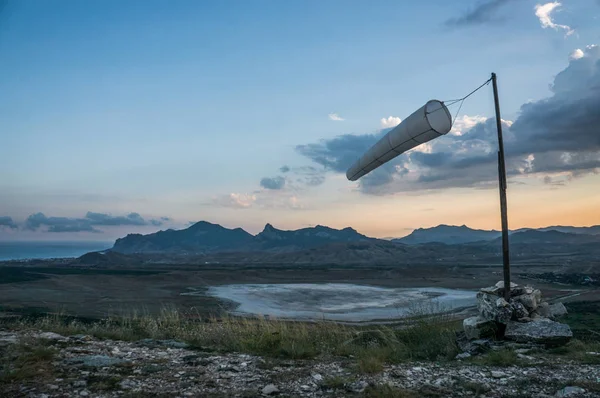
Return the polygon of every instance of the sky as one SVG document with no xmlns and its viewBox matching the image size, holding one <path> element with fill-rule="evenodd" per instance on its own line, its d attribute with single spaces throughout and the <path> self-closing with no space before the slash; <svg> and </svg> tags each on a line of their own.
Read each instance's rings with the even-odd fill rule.
<svg viewBox="0 0 600 398">
<path fill-rule="evenodd" d="M 344 170 L 379 138 L 430 99 L 459 99 L 497 72 L 507 159 L 509 220 L 510 228 L 600 224 L 600 7 L 599 0 L 531 1 L 527 0 L 333 1 L 171 1 L 61 0 L 51 2 L 0 0 L 0 240 L 111 240 L 129 233 L 148 233 L 167 228 L 182 228 L 200 219 L 258 234 L 267 222 L 283 230 L 311 226 L 350 227 L 374 237 L 400 237 L 417 228 L 446 224 L 488 229 L 500 227 L 496 158 L 497 144 L 491 85 L 485 86 L 462 104 L 449 109 L 456 118 L 452 132 L 402 155 L 356 182 L 347 181 Z"/>
</svg>

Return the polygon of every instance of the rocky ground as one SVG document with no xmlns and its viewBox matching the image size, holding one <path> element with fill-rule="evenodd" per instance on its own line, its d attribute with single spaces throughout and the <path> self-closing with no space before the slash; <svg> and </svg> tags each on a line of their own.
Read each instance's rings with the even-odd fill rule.
<svg viewBox="0 0 600 398">
<path fill-rule="evenodd" d="M 145 340 L 129 342 L 96 339 L 86 335 L 62 336 L 54 333 L 29 330 L 5 330 L 0 333 L 0 348 L 3 370 L 0 380 L 0 397 L 11 397 L 229 397 L 288 396 L 292 397 L 351 396 L 384 397 L 470 397 L 549 397 L 560 396 L 583 397 L 600 397 L 600 361 L 593 361 L 600 353 L 596 352 L 583 353 L 592 361 L 578 362 L 556 356 L 548 357 L 543 351 L 525 348 L 515 350 L 516 360 L 499 366 L 492 366 L 481 357 L 471 357 L 443 362 L 406 363 L 371 369 L 359 369 L 354 358 L 334 358 L 314 360 L 280 360 L 242 354 L 217 354 L 191 348 L 184 343 L 171 340 Z"/>
</svg>

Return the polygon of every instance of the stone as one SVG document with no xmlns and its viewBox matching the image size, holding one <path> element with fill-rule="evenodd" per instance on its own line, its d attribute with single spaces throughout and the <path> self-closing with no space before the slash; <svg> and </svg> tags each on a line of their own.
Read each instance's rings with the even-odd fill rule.
<svg viewBox="0 0 600 398">
<path fill-rule="evenodd" d="M 123 389 L 129 389 L 137 387 L 135 381 L 128 379 L 123 379 L 119 384 L 120 388 Z"/>
<path fill-rule="evenodd" d="M 471 357 L 471 354 L 468 352 L 462 352 L 464 353 L 457 354 L 455 358 L 456 359 L 460 360 L 461 359 L 465 359 Z"/>
<path fill-rule="evenodd" d="M 312 373 L 312 378 L 317 382 L 321 382 L 323 380 L 323 376 L 317 373 L 313 374 Z"/>
<path fill-rule="evenodd" d="M 529 318 L 529 313 L 523 304 L 512 299 L 511 300 L 511 305 L 513 313 L 512 314 L 512 319 L 515 320 L 520 320 L 525 318 Z"/>
<path fill-rule="evenodd" d="M 504 281 L 500 281 L 495 284 L 495 287 L 502 289 L 504 289 L 505 285 L 504 286 Z M 518 287 L 518 285 L 516 283 L 510 282 L 510 286 L 511 290 Z"/>
<path fill-rule="evenodd" d="M 503 288 L 500 288 L 496 286 L 492 286 L 490 287 L 481 288 L 480 291 L 480 292 L 484 293 L 498 296 L 502 296 L 503 292 Z"/>
<path fill-rule="evenodd" d="M 504 324 L 508 323 L 512 316 L 512 308 L 508 302 L 502 298 L 482 292 L 477 292 L 477 304 L 480 315 L 485 319 Z"/>
<path fill-rule="evenodd" d="M 534 289 L 531 293 L 519 295 L 514 297 L 514 300 L 522 303 L 529 312 L 535 310 L 542 301 L 541 296 L 541 291 L 538 289 Z"/>
<path fill-rule="evenodd" d="M 571 329 L 568 325 L 545 319 L 540 319 L 529 323 L 509 322 L 505 331 L 505 337 L 506 339 L 522 343 L 530 343 L 543 344 L 549 346 L 565 345 L 573 336 Z"/>
<path fill-rule="evenodd" d="M 586 390 L 580 387 L 574 386 L 568 386 L 558 391 L 555 395 L 557 397 L 572 397 L 587 393 L 586 392 Z"/>
<path fill-rule="evenodd" d="M 349 383 L 346 387 L 347 390 L 352 392 L 359 393 L 363 393 L 365 390 L 369 385 L 369 383 L 365 381 L 362 380 L 351 383 Z"/>
<path fill-rule="evenodd" d="M 275 395 L 279 393 L 279 389 L 273 384 L 267 384 L 262 390 L 262 394 L 265 395 Z"/>
<path fill-rule="evenodd" d="M 543 318 L 548 318 L 551 316 L 550 307 L 548 303 L 544 302 L 541 302 L 533 312 L 534 313 Z"/>
<path fill-rule="evenodd" d="M 92 337 L 88 335 L 82 334 L 78 334 L 70 336 L 69 337 L 69 338 L 74 340 L 81 341 L 88 341 L 92 340 Z"/>
<path fill-rule="evenodd" d="M 471 340 L 478 339 L 483 337 L 487 337 L 494 336 L 496 331 L 496 326 L 494 322 L 490 320 L 485 319 L 479 315 L 474 317 L 466 318 L 463 322 L 463 328 L 465 332 L 466 337 Z"/>
<path fill-rule="evenodd" d="M 85 356 L 77 357 L 67 360 L 67 362 L 75 364 L 81 364 L 87 367 L 108 367 L 120 364 L 127 362 L 127 361 L 122 359 L 111 357 L 104 355 L 89 355 Z"/>
<path fill-rule="evenodd" d="M 499 281 L 493 286 L 480 289 L 481 292 L 501 297 L 504 295 L 504 283 L 503 281 Z M 518 285 L 514 283 L 511 282 L 511 295 L 513 290 L 513 289 L 517 289 Z"/>
<path fill-rule="evenodd" d="M 86 390 L 82 390 L 79 394 L 81 396 L 85 396 L 83 397 L 89 396 L 89 394 Z"/>
<path fill-rule="evenodd" d="M 50 340 L 66 340 L 66 337 L 63 336 L 59 334 L 51 332 L 44 332 L 37 335 L 38 339 L 39 338 Z"/>
<path fill-rule="evenodd" d="M 566 308 L 563 303 L 556 303 L 549 306 L 550 317 L 555 318 L 555 319 L 568 314 L 568 312 Z"/>
<path fill-rule="evenodd" d="M 533 287 L 529 286 L 518 286 L 518 287 L 511 289 L 511 297 L 517 296 L 525 294 L 532 294 L 535 289 Z"/>
<path fill-rule="evenodd" d="M 491 371 L 491 377 L 494 378 L 498 379 L 507 377 L 507 374 L 501 371 Z"/>
<path fill-rule="evenodd" d="M 487 351 L 491 348 L 491 340 L 487 339 L 479 339 L 477 340 L 468 341 L 464 340 L 458 340 L 457 342 L 461 350 L 470 354 L 475 355 L 483 353 Z"/>
<path fill-rule="evenodd" d="M 86 387 L 87 385 L 87 381 L 83 380 L 77 380 L 73 382 L 73 386 L 76 387 Z"/>
</svg>

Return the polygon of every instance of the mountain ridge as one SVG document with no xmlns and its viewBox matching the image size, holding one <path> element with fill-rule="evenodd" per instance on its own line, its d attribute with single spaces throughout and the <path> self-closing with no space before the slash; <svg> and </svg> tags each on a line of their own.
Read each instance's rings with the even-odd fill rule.
<svg viewBox="0 0 600 398">
<path fill-rule="evenodd" d="M 170 229 L 145 235 L 139 234 L 130 234 L 115 241 L 112 251 L 125 254 L 171 253 L 182 254 L 205 254 L 225 252 L 291 252 L 317 248 L 331 244 L 376 243 L 388 242 L 411 246 L 427 244 L 459 245 L 483 242 L 493 243 L 501 237 L 500 231 L 492 230 L 472 229 L 465 225 L 455 226 L 442 224 L 431 228 L 418 228 L 406 237 L 388 240 L 369 237 L 350 227 L 337 229 L 321 225 L 293 230 L 280 230 L 268 222 L 260 233 L 253 235 L 241 228 L 229 228 L 205 221 L 201 221 L 181 230 Z M 600 240 L 600 226 L 583 227 L 557 226 L 558 227 L 524 228 L 511 231 L 511 235 L 516 242 L 526 242 L 537 243 L 551 240 L 561 243 L 584 243 Z M 540 233 L 556 232 L 556 234 L 540 235 Z"/>
</svg>

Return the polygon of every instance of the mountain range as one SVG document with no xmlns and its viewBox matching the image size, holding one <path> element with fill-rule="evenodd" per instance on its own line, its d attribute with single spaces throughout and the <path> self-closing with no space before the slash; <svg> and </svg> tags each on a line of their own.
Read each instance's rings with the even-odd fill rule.
<svg viewBox="0 0 600 398">
<path fill-rule="evenodd" d="M 118 239 L 111 250 L 125 254 L 140 253 L 166 253 L 189 254 L 229 252 L 251 252 L 260 251 L 281 252 L 302 250 L 334 243 L 361 242 L 377 241 L 377 239 L 368 237 L 349 227 L 339 230 L 320 225 L 313 227 L 289 231 L 276 229 L 271 224 L 267 224 L 261 232 L 254 236 L 240 228 L 229 229 L 217 224 L 202 221 L 182 230 L 166 230 L 146 235 L 136 234 L 130 234 L 123 238 Z"/>
<path fill-rule="evenodd" d="M 349 227 L 340 230 L 320 225 L 296 230 L 280 230 L 268 223 L 258 235 L 253 235 L 240 228 L 229 229 L 217 224 L 201 221 L 181 230 L 167 230 L 145 235 L 137 234 L 130 234 L 123 238 L 117 239 L 111 251 L 125 254 L 172 254 L 189 255 L 198 254 L 266 252 L 271 253 L 289 253 L 318 248 L 337 244 L 336 251 L 345 245 L 356 243 L 373 244 L 388 251 L 390 247 L 396 250 L 399 246 L 432 245 L 438 244 L 449 245 L 464 245 L 477 244 L 482 247 L 499 245 L 501 233 L 497 231 L 472 229 L 466 226 L 441 225 L 431 228 L 418 228 L 407 236 L 389 241 L 366 236 Z M 600 243 L 600 226 L 584 227 L 557 226 L 536 229 L 528 228 L 511 231 L 511 242 L 517 244 L 586 244 L 596 242 Z"/>
</svg>

